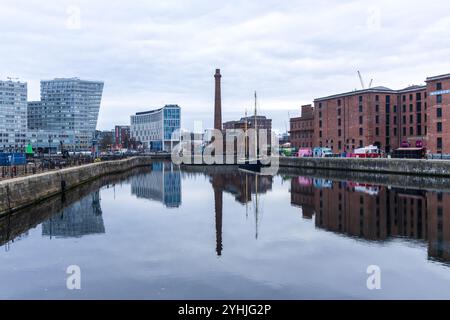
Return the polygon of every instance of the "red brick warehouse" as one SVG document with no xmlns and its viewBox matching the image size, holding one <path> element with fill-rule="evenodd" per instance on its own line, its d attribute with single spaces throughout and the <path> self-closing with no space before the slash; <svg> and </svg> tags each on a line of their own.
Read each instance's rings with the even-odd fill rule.
<svg viewBox="0 0 450 320">
<path fill-rule="evenodd" d="M 428 78 L 424 86 L 413 86 L 400 90 L 394 90 L 384 87 L 377 87 L 349 92 L 315 99 L 312 118 L 310 110 L 302 111 L 302 117 L 291 119 L 291 131 L 294 147 L 302 147 L 309 144 L 311 140 L 310 135 L 306 134 L 308 130 L 297 127 L 301 123 L 306 123 L 313 120 L 312 139 L 312 147 L 329 147 L 336 153 L 353 152 L 355 148 L 370 145 L 377 145 L 387 152 L 405 145 L 414 146 L 424 145 L 432 154 L 450 154 L 450 139 L 444 139 L 450 136 L 450 74 Z"/>
</svg>

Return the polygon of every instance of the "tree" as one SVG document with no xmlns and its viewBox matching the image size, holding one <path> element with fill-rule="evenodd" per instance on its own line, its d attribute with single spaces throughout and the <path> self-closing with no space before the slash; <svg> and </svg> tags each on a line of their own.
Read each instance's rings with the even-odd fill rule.
<svg viewBox="0 0 450 320">
<path fill-rule="evenodd" d="M 100 149 L 102 151 L 106 151 L 110 150 L 111 147 L 114 142 L 112 133 L 107 133 L 109 134 L 104 134 L 99 143 Z"/>
</svg>

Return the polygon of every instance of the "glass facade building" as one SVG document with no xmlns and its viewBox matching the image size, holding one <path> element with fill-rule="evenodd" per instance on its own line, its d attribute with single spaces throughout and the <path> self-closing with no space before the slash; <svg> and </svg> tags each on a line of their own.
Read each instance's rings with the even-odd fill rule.
<svg viewBox="0 0 450 320">
<path fill-rule="evenodd" d="M 179 135 L 172 136 L 173 133 L 180 129 L 181 109 L 178 105 L 167 105 L 162 108 L 150 111 L 137 113 L 131 116 L 131 137 L 143 144 L 144 149 L 152 151 L 171 151 L 174 143 L 179 141 Z"/>
<path fill-rule="evenodd" d="M 35 131 L 46 132 L 50 135 L 59 135 L 73 137 L 66 140 L 66 148 L 72 150 L 87 150 L 92 147 L 92 142 L 97 124 L 98 115 L 100 107 L 104 84 L 103 82 L 82 80 L 77 78 L 59 78 L 52 80 L 47 80 L 41 81 L 41 102 L 30 102 L 28 105 L 28 126 L 31 131 Z"/>
<path fill-rule="evenodd" d="M 27 121 L 27 84 L 25 83 L 12 81 L 0 81 L 0 152 L 24 152 L 26 143 Z"/>
</svg>

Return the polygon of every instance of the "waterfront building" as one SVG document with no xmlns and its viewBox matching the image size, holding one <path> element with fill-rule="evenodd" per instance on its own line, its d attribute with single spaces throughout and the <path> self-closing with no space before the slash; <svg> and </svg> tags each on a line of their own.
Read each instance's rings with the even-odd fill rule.
<svg viewBox="0 0 450 320">
<path fill-rule="evenodd" d="M 251 116 L 243 117 L 239 120 L 234 121 L 230 121 L 223 123 L 223 129 L 226 134 L 226 130 L 233 130 L 238 129 L 245 130 L 245 128 L 250 129 L 255 129 L 255 121 L 256 123 L 256 129 L 259 130 L 263 129 L 267 130 L 267 144 L 271 144 L 272 120 L 264 116 L 260 115 L 255 117 Z"/>
<path fill-rule="evenodd" d="M 31 144 L 33 148 L 36 153 L 55 153 L 59 151 L 66 150 L 73 150 L 74 145 L 76 140 L 75 135 L 73 131 L 66 131 L 32 130 L 28 130 L 27 135 L 27 141 Z"/>
<path fill-rule="evenodd" d="M 294 146 L 301 147 L 312 143 L 312 147 L 327 147 L 332 149 L 334 153 L 352 153 L 354 149 L 370 145 L 375 145 L 388 152 L 400 147 L 408 146 L 413 147 L 426 147 L 430 154 L 450 154 L 450 142 L 445 139 L 446 135 L 450 134 L 450 127 L 445 120 L 450 119 L 450 74 L 426 78 L 426 85 L 415 85 L 399 90 L 395 90 L 382 86 L 333 95 L 315 99 L 312 114 L 310 108 L 305 106 L 307 116 L 291 119 L 291 133 Z M 312 129 L 308 126 L 312 120 Z"/>
<path fill-rule="evenodd" d="M 65 133 L 75 137 L 67 148 L 71 150 L 89 150 L 92 146 L 103 90 L 104 82 L 83 80 L 76 78 L 57 78 L 53 80 L 45 80 L 41 81 L 41 101 L 37 102 L 31 102 L 28 104 L 29 116 L 29 130 L 35 131 L 47 132 L 47 135 L 66 135 Z"/>
<path fill-rule="evenodd" d="M 10 81 L 0 81 L 0 152 L 21 152 L 25 151 L 27 127 L 27 83 L 13 81 L 9 80 Z"/>
<path fill-rule="evenodd" d="M 428 94 L 427 103 L 428 101 L 428 111 L 427 109 L 428 121 L 427 144 L 433 153 L 450 154 L 450 139 L 446 138 L 450 136 L 450 74 L 436 76 L 427 78 L 426 83 L 426 90 Z"/>
<path fill-rule="evenodd" d="M 314 134 L 314 146 L 330 147 L 335 153 L 348 152 L 353 152 L 355 148 L 371 145 L 376 145 L 387 153 L 408 143 L 414 146 L 418 143 L 425 143 L 427 126 L 427 119 L 424 115 L 427 107 L 427 94 L 424 86 L 413 86 L 397 91 L 384 87 L 378 87 L 345 93 L 317 99 L 315 101 Z"/>
<path fill-rule="evenodd" d="M 314 123 L 314 110 L 312 105 L 305 105 L 301 107 L 301 117 L 293 118 L 290 119 L 290 140 L 292 147 L 299 148 L 313 148 Z"/>
<path fill-rule="evenodd" d="M 131 116 L 131 137 L 138 142 L 141 142 L 145 150 L 156 151 L 171 151 L 174 145 L 178 144 L 180 139 L 179 134 L 171 135 L 175 132 L 179 132 L 181 115 L 181 108 L 177 105 L 167 105 L 162 108 L 150 111 L 137 113 Z"/>
</svg>

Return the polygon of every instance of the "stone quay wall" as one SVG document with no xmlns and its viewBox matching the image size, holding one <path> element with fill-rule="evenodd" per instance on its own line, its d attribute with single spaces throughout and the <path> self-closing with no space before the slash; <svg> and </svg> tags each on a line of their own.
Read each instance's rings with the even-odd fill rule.
<svg viewBox="0 0 450 320">
<path fill-rule="evenodd" d="M 122 160 L 101 162 L 33 175 L 29 176 L 0 181 L 0 215 L 21 209 L 39 202 L 70 189 L 74 188 L 80 185 L 106 175 L 124 172 L 133 168 L 143 166 L 150 165 L 154 158 L 152 157 L 135 157 Z"/>
</svg>

